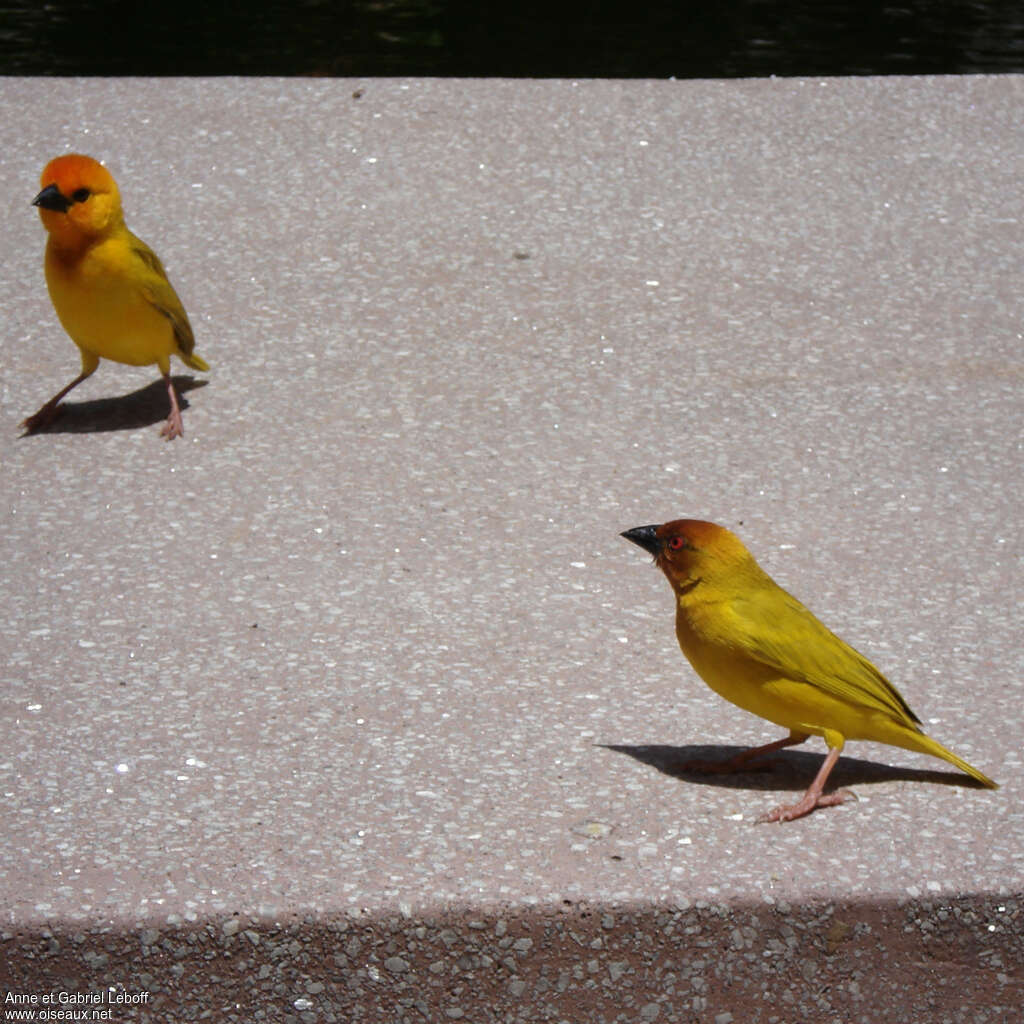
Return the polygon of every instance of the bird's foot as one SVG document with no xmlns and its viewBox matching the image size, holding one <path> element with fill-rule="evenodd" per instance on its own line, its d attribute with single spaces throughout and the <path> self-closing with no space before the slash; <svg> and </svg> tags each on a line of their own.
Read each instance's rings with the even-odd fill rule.
<svg viewBox="0 0 1024 1024">
<path fill-rule="evenodd" d="M 851 790 L 838 790 L 828 794 L 817 794 L 809 791 L 798 803 L 791 805 L 781 805 L 757 818 L 756 823 L 782 822 L 795 820 L 808 814 L 820 807 L 834 806 L 851 799 L 856 800 L 856 796 Z"/>
<path fill-rule="evenodd" d="M 729 774 L 741 772 L 754 772 L 770 770 L 772 766 L 772 762 L 757 759 L 753 759 L 740 755 L 736 757 L 721 761 L 713 761 L 698 759 L 690 760 L 677 765 L 675 769 L 681 773 L 708 774 Z"/>
<path fill-rule="evenodd" d="M 26 434 L 31 434 L 45 427 L 55 419 L 60 404 L 56 402 L 47 402 L 35 413 L 23 420 L 20 425 Z"/>
<path fill-rule="evenodd" d="M 168 418 L 161 430 L 160 435 L 170 442 L 174 438 L 184 436 L 183 424 L 180 412 L 177 408 L 173 408 Z"/>
<path fill-rule="evenodd" d="M 690 772 L 704 774 L 726 774 L 740 772 L 755 772 L 773 769 L 773 761 L 765 760 L 765 756 L 787 747 L 801 744 L 806 739 L 806 735 L 792 733 L 787 738 L 745 750 L 723 761 L 710 761 L 699 759 L 688 761 L 678 766 L 680 772 Z"/>
</svg>

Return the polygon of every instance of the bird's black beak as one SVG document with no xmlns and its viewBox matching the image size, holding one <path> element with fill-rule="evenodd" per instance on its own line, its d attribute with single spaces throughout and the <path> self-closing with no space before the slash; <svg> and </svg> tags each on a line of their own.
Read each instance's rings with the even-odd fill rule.
<svg viewBox="0 0 1024 1024">
<path fill-rule="evenodd" d="M 39 193 L 32 202 L 33 205 L 57 212 L 66 213 L 72 204 L 70 200 L 62 194 L 55 184 L 50 184 Z"/>
<path fill-rule="evenodd" d="M 656 536 L 657 525 L 649 525 L 631 529 L 623 532 L 621 536 L 643 548 L 653 556 L 657 556 L 661 549 L 661 543 Z"/>
</svg>

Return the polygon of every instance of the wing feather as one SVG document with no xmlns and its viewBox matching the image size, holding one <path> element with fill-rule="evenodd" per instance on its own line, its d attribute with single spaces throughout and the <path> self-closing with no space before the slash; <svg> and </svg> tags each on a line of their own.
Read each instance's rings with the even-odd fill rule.
<svg viewBox="0 0 1024 1024">
<path fill-rule="evenodd" d="M 737 634 L 737 644 L 762 663 L 788 676 L 816 687 L 843 701 L 884 712 L 905 723 L 916 723 L 920 721 L 893 685 L 863 656 L 830 631 L 802 604 L 782 589 L 760 588 L 733 602 L 734 628 Z"/>
<path fill-rule="evenodd" d="M 152 249 L 134 235 L 132 241 L 132 251 L 145 268 L 140 285 L 147 301 L 170 321 L 180 351 L 187 356 L 191 355 L 195 347 L 194 335 L 185 310 L 173 287 L 170 283 L 160 259 Z"/>
</svg>

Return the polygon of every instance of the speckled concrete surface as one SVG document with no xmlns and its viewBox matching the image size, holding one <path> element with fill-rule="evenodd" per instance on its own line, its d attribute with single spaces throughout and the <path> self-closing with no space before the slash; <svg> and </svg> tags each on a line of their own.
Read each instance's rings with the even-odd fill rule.
<svg viewBox="0 0 1024 1024">
<path fill-rule="evenodd" d="M 176 999 L 231 1016 L 216 994 L 243 983 L 267 996 L 255 1019 L 355 1019 L 336 985 L 375 990 L 407 952 L 442 1014 L 559 1020 L 568 1003 L 536 1001 L 576 964 L 600 991 L 619 961 L 625 1020 L 792 1020 L 769 981 L 793 981 L 805 1016 L 820 993 L 828 942 L 773 960 L 784 912 L 809 936 L 830 913 L 863 940 L 842 985 L 910 933 L 917 981 L 954 953 L 967 958 L 943 991 L 991 1014 L 1021 1002 L 1020 903 L 1024 871 L 1019 630 L 1024 78 L 732 82 L 200 81 L 0 81 L 0 169 L 6 206 L 0 440 L 3 529 L 0 928 L 9 986 L 134 984 L 156 994 L 138 1019 L 164 1019 Z M 675 646 L 668 585 L 619 530 L 687 514 L 733 527 L 773 575 L 892 677 L 931 734 L 1004 784 L 996 793 L 972 788 L 940 762 L 873 744 L 851 744 L 834 777 L 860 800 L 782 827 L 752 825 L 757 814 L 807 786 L 823 747 L 782 753 L 773 772 L 712 780 L 678 776 L 672 766 L 705 746 L 723 755 L 779 733 L 721 701 L 693 676 Z M 157 434 L 167 406 L 154 372 L 103 364 L 48 433 L 19 439 L 18 422 L 77 372 L 78 356 L 50 308 L 41 271 L 43 230 L 30 206 L 44 162 L 69 147 L 105 159 L 120 183 L 129 225 L 159 251 L 190 314 L 211 374 L 184 381 L 186 438 L 166 445 Z M 549 950 L 519 991 L 500 951 L 507 935 Z M 716 965 L 664 983 L 665 914 L 677 914 L 672 950 Z M 389 1003 L 392 1019 L 424 1019 L 411 989 Z M 306 941 L 323 950 L 287 982 L 272 972 L 299 959 Z M 759 1010 L 741 1009 L 746 977 Z M 610 913 L 620 929 L 587 930 Z"/>
</svg>

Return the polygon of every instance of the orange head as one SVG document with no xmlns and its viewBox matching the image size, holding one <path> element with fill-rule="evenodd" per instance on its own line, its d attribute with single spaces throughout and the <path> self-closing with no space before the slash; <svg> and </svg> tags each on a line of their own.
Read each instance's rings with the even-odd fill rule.
<svg viewBox="0 0 1024 1024">
<path fill-rule="evenodd" d="M 39 210 L 41 219 L 54 242 L 63 248 L 77 248 L 102 235 L 123 221 L 119 191 L 111 174 L 93 158 L 78 154 L 68 154 L 49 161 L 41 176 L 42 189 L 32 202 Z"/>
<path fill-rule="evenodd" d="M 754 560 L 738 537 L 727 529 L 707 521 L 681 519 L 654 526 L 642 526 L 623 532 L 622 536 L 650 552 L 677 592 L 687 592 L 700 582 L 711 581 L 740 569 L 747 572 L 756 567 Z"/>
</svg>

